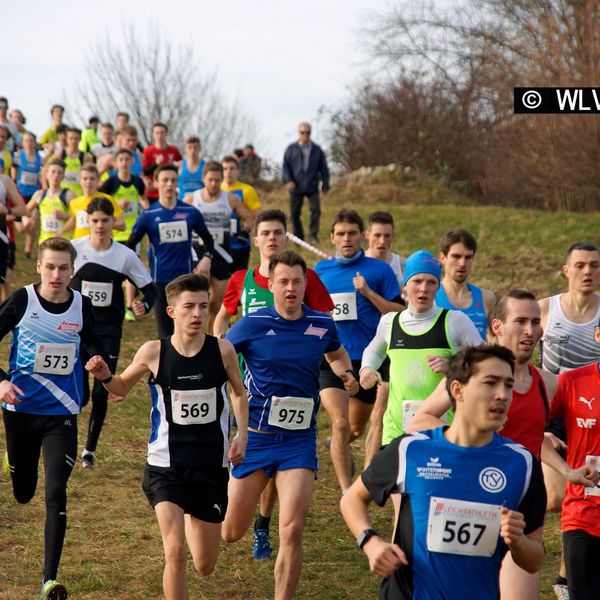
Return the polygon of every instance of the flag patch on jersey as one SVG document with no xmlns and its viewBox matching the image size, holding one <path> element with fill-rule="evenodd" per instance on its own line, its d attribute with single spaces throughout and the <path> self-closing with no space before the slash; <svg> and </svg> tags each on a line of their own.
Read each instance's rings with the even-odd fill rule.
<svg viewBox="0 0 600 600">
<path fill-rule="evenodd" d="M 316 327 L 311 324 L 310 324 L 307 329 L 304 333 L 304 335 L 312 335 L 317 336 L 321 339 L 327 333 L 328 329 L 324 328 Z"/>
<path fill-rule="evenodd" d="M 444 509 L 444 503 L 442 502 L 438 502 L 435 507 L 434 513 L 436 517 L 437 516 L 443 513 Z"/>
</svg>

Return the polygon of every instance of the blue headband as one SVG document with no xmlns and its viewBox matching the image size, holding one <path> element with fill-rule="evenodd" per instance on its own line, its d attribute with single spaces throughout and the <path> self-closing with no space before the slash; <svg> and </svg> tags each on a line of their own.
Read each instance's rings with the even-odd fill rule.
<svg viewBox="0 0 600 600">
<path fill-rule="evenodd" d="M 410 255 L 406 260 L 404 264 L 404 278 L 403 282 L 405 286 L 409 279 L 417 274 L 424 273 L 430 274 L 436 277 L 439 281 L 441 277 L 441 266 L 438 260 L 429 252 L 425 250 L 419 250 Z"/>
</svg>

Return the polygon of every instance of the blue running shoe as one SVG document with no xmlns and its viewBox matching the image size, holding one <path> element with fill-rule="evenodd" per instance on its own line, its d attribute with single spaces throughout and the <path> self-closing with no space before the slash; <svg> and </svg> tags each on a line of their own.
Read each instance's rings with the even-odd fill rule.
<svg viewBox="0 0 600 600">
<path fill-rule="evenodd" d="M 271 557 L 272 551 L 270 543 L 270 534 L 268 529 L 254 529 L 253 550 L 252 548 L 254 560 L 269 560 Z"/>
</svg>

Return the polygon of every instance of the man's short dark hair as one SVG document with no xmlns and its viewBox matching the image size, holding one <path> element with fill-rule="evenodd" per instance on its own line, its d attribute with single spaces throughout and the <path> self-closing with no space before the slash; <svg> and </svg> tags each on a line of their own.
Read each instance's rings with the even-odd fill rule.
<svg viewBox="0 0 600 600">
<path fill-rule="evenodd" d="M 66 168 L 66 164 L 62 159 L 58 158 L 52 158 L 47 164 L 46 162 L 46 167 L 57 166 L 63 169 L 63 172 Z"/>
<path fill-rule="evenodd" d="M 79 128 L 71 126 L 68 126 L 67 129 L 67 134 L 70 133 L 76 133 L 81 136 L 81 131 Z"/>
<path fill-rule="evenodd" d="M 463 229 L 452 229 L 444 234 L 440 242 L 440 252 L 445 256 L 447 256 L 451 246 L 459 243 L 463 245 L 474 253 L 475 255 L 477 250 L 477 242 L 473 235 Z"/>
<path fill-rule="evenodd" d="M 334 217 L 331 223 L 330 230 L 332 234 L 336 224 L 341 223 L 347 223 L 354 224 L 358 225 L 360 232 L 364 232 L 365 227 L 363 219 L 360 216 L 355 210 L 351 209 L 341 209 Z"/>
<path fill-rule="evenodd" d="M 64 106 L 58 104 L 53 104 L 50 110 L 51 115 L 56 109 L 60 109 L 64 114 L 65 110 Z"/>
<path fill-rule="evenodd" d="M 493 318 L 499 320 L 504 323 L 506 320 L 508 312 L 507 308 L 508 300 L 511 299 L 537 301 L 536 296 L 530 291 L 519 289 L 514 289 L 509 291 L 505 294 L 497 301 L 493 311 Z"/>
<path fill-rule="evenodd" d="M 41 243 L 38 249 L 38 260 L 40 263 L 43 259 L 43 255 L 46 251 L 65 252 L 69 253 L 71 259 L 71 263 L 73 266 L 77 254 L 76 250 L 70 241 L 64 238 L 58 237 L 53 237 L 45 240 Z"/>
<path fill-rule="evenodd" d="M 278 221 L 283 225 L 284 231 L 287 231 L 287 219 L 285 213 L 279 209 L 269 209 L 261 211 L 256 215 L 254 223 L 254 232 L 256 236 L 258 229 L 258 225 L 263 222 L 272 221 Z"/>
<path fill-rule="evenodd" d="M 200 145 L 201 144 L 200 139 L 198 136 L 191 136 L 187 138 L 186 143 L 187 144 L 196 144 Z"/>
<path fill-rule="evenodd" d="M 577 242 L 572 244 L 567 251 L 566 255 L 565 260 L 568 260 L 571 254 L 576 250 L 600 253 L 596 245 L 589 242 Z"/>
<path fill-rule="evenodd" d="M 159 175 L 163 172 L 170 171 L 172 171 L 178 174 L 178 168 L 173 164 L 161 164 L 155 169 L 154 174 L 154 180 L 158 180 Z"/>
<path fill-rule="evenodd" d="M 450 398 L 453 410 L 456 410 L 456 399 L 452 396 L 451 389 L 452 382 L 456 380 L 463 385 L 467 384 L 471 377 L 476 373 L 477 365 L 490 358 L 497 358 L 509 364 L 514 376 L 515 357 L 511 350 L 505 347 L 496 344 L 492 345 L 482 344 L 478 346 L 469 346 L 461 349 L 450 361 L 446 376 L 446 390 Z"/>
<path fill-rule="evenodd" d="M 237 168 L 238 161 L 236 157 L 231 155 L 225 155 L 221 160 L 221 164 L 227 163 L 234 164 L 235 164 Z"/>
<path fill-rule="evenodd" d="M 124 111 L 119 111 L 118 113 L 117 111 L 116 117 L 125 117 L 129 122 L 130 117 L 129 113 L 128 113 Z"/>
<path fill-rule="evenodd" d="M 68 131 L 68 126 L 64 124 L 63 124 L 56 126 L 56 134 L 65 133 Z"/>
<path fill-rule="evenodd" d="M 104 122 L 101 124 L 101 128 L 107 128 L 113 131 L 114 131 L 114 126 L 109 122 Z"/>
<path fill-rule="evenodd" d="M 129 156 L 129 157 L 133 159 L 133 153 L 130 149 L 126 148 L 119 148 L 115 153 L 115 159 L 120 155 L 125 154 Z"/>
<path fill-rule="evenodd" d="M 165 290 L 168 305 L 172 305 L 177 297 L 184 292 L 209 292 L 209 281 L 205 276 L 193 273 L 179 276 L 165 286 Z"/>
<path fill-rule="evenodd" d="M 88 119 L 88 124 L 90 125 L 94 123 L 98 124 L 100 123 L 100 119 L 98 116 L 94 115 Z"/>
<path fill-rule="evenodd" d="M 113 204 L 106 198 L 102 197 L 96 197 L 91 200 L 86 207 L 86 211 L 88 215 L 90 215 L 97 211 L 102 212 L 108 216 L 113 217 L 115 212 Z"/>
<path fill-rule="evenodd" d="M 368 218 L 368 222 L 369 226 L 376 223 L 381 224 L 388 225 L 388 224 L 394 227 L 394 220 L 392 214 L 388 212 L 384 211 L 376 211 L 371 213 Z"/>
<path fill-rule="evenodd" d="M 118 132 L 122 135 L 127 135 L 138 138 L 138 133 L 136 128 L 132 125 L 127 124 L 122 127 Z"/>
<path fill-rule="evenodd" d="M 152 126 L 152 130 L 154 130 L 154 128 L 160 127 L 164 128 L 167 133 L 168 133 L 168 127 L 165 123 L 161 122 L 154 122 Z"/>
<path fill-rule="evenodd" d="M 290 267 L 300 266 L 305 277 L 306 277 L 307 265 L 303 257 L 294 251 L 290 250 L 286 250 L 270 260 L 269 265 L 269 278 L 273 275 L 276 266 L 281 264 Z"/>
<path fill-rule="evenodd" d="M 204 177 L 207 173 L 212 172 L 219 172 L 223 177 L 223 167 L 221 163 L 216 161 L 209 161 L 204 165 L 202 176 Z"/>
</svg>

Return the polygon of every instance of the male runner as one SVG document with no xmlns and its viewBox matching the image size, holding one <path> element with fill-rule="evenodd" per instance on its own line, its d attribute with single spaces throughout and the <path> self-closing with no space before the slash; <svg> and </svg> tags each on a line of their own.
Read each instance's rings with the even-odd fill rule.
<svg viewBox="0 0 600 600">
<path fill-rule="evenodd" d="M 81 139 L 78 145 L 80 151 L 88 154 L 92 154 L 92 148 L 99 143 L 100 139 L 97 132 L 100 119 L 95 115 L 94 115 L 88 119 L 88 127 L 83 130 L 81 134 Z"/>
<path fill-rule="evenodd" d="M 341 209 L 334 218 L 331 227 L 331 242 L 336 248 L 335 258 L 317 262 L 315 270 L 330 293 L 335 306 L 333 314 L 341 340 L 353 363 L 353 368 L 358 370 L 363 351 L 375 334 L 381 314 L 402 309 L 399 286 L 391 267 L 380 260 L 366 257 L 361 247 L 364 236 L 364 222 L 355 210 Z M 351 485 L 352 460 L 348 443 L 363 433 L 376 397 L 376 390 L 360 389 L 357 396 L 348 397 L 343 384 L 326 363 L 323 363 L 320 379 L 321 400 L 332 421 L 331 457 L 342 492 Z"/>
<path fill-rule="evenodd" d="M 8 128 L 4 125 L 0 125 L 0 158 L 3 162 L 4 173 L 10 176 L 11 174 L 13 164 L 12 159 L 12 153 L 9 147 L 8 143 L 10 135 Z"/>
<path fill-rule="evenodd" d="M 114 139 L 114 126 L 109 122 L 105 122 L 101 124 L 100 133 L 100 141 L 91 147 L 91 152 L 94 157 L 96 162 L 99 163 L 100 159 L 103 157 L 114 153 L 116 149 L 116 145 Z"/>
<path fill-rule="evenodd" d="M 225 156 L 221 162 L 224 173 L 224 179 L 221 185 L 221 189 L 236 195 L 240 198 L 244 206 L 254 215 L 261 206 L 261 202 L 255 188 L 245 183 L 239 181 L 239 170 L 237 160 L 232 156 Z M 232 214 L 232 218 L 235 219 L 235 228 L 232 232 L 230 244 L 230 253 L 233 259 L 232 271 L 248 268 L 250 253 L 250 245 L 249 234 L 242 228 L 241 223 L 236 214 Z"/>
<path fill-rule="evenodd" d="M 155 143 L 146 147 L 143 152 L 143 171 L 147 188 L 147 197 L 150 203 L 155 202 L 159 197 L 159 193 L 154 184 L 155 180 L 154 173 L 158 166 L 162 165 L 173 164 L 178 167 L 182 159 L 179 149 L 176 146 L 168 144 L 167 140 L 168 128 L 166 124 L 158 122 L 153 124 L 152 135 Z"/>
<path fill-rule="evenodd" d="M 544 334 L 542 340 L 542 368 L 556 374 L 595 362 L 600 359 L 600 348 L 594 341 L 594 329 L 600 320 L 600 297 L 597 292 L 600 282 L 600 255 L 596 246 L 585 242 L 577 242 L 568 249 L 562 272 L 567 281 L 567 291 L 540 300 L 542 323 Z M 548 497 L 548 510 L 552 512 L 560 512 L 563 504 L 566 482 L 560 474 L 544 465 L 544 475 Z M 561 600 L 566 596 L 567 584 L 564 561 L 561 556 L 560 569 L 553 586 L 556 596 Z M 559 419 L 551 422 L 548 429 L 563 441 L 567 442 L 564 424 Z"/>
<path fill-rule="evenodd" d="M 155 315 L 160 339 L 172 335 L 173 323 L 166 310 L 167 304 L 165 286 L 177 276 L 192 273 L 192 230 L 202 238 L 204 245 L 204 253 L 194 271 L 207 277 L 210 273 L 214 247 L 214 242 L 205 224 L 204 219 L 196 208 L 177 202 L 177 167 L 173 165 L 160 165 L 154 174 L 156 188 L 159 194 L 159 200 L 149 209 L 140 214 L 133 228 L 131 236 L 126 244 L 133 250 L 146 234 L 149 238 L 151 255 L 151 275 L 157 289 L 157 297 L 155 303 Z"/>
<path fill-rule="evenodd" d="M 254 244 L 259 249 L 260 263 L 255 269 L 235 271 L 228 284 L 221 308 L 215 320 L 213 330 L 216 337 L 224 337 L 228 330 L 230 318 L 236 315 L 240 306 L 242 317 L 273 304 L 273 294 L 270 290 L 268 277 L 270 261 L 286 249 L 287 241 L 286 230 L 287 222 L 285 213 L 277 209 L 269 209 L 257 213 L 254 226 L 255 233 Z M 272 551 L 270 544 L 270 521 L 277 495 L 274 482 L 272 479 L 261 496 L 258 516 L 254 525 L 253 555 L 256 560 L 270 559 Z M 334 305 L 329 294 L 317 275 L 312 269 L 307 268 L 304 302 L 310 309 L 327 313 L 333 310 Z"/>
<path fill-rule="evenodd" d="M 384 578 L 380 594 L 381 599 L 475 599 L 499 597 L 498 574 L 504 553 L 510 552 L 514 561 L 531 574 L 541 570 L 544 558 L 543 527 L 546 500 L 542 474 L 538 461 L 523 447 L 496 434 L 504 423 L 510 405 L 513 385 L 514 357 L 510 351 L 500 346 L 465 347 L 450 361 L 447 384 L 456 415 L 450 426 L 396 438 L 374 458 L 370 466 L 355 482 L 341 501 L 342 514 L 362 550 L 368 555 L 371 572 Z M 390 495 L 399 493 L 403 496 L 392 543 L 387 543 L 372 528 L 367 506 L 373 500 L 382 507 Z"/>
<path fill-rule="evenodd" d="M 475 286 L 467 281 L 472 269 L 477 249 L 477 243 L 474 237 L 468 232 L 462 229 L 453 229 L 444 234 L 440 242 L 440 252 L 439 256 L 444 272 L 440 287 L 436 295 L 436 303 L 439 307 L 455 310 L 459 310 L 469 316 L 475 325 L 482 339 L 486 339 L 488 324 L 488 316 L 495 306 L 495 296 L 492 291 Z"/>
<path fill-rule="evenodd" d="M 197 136 L 193 136 L 186 139 L 185 150 L 185 157 L 182 161 L 179 170 L 178 186 L 179 198 L 181 201 L 188 193 L 192 193 L 204 187 L 203 176 L 205 160 L 200 157 L 201 145 L 200 140 Z"/>
<path fill-rule="evenodd" d="M 221 185 L 223 178 L 223 168 L 221 164 L 215 161 L 210 161 L 204 166 L 203 177 L 204 187 L 187 196 L 184 201 L 200 211 L 215 242 L 215 255 L 211 265 L 210 283 L 209 316 L 207 323 L 208 331 L 212 332 L 214 320 L 221 306 L 227 285 L 232 273 L 232 258 L 229 253 L 231 234 L 231 216 L 232 212 L 241 218 L 246 229 L 252 229 L 252 214 L 244 205 L 238 196 L 221 190 Z"/>
<path fill-rule="evenodd" d="M 152 404 L 150 438 L 148 444 L 148 454 L 142 484 L 150 505 L 154 508 L 163 540 L 165 562 L 163 585 L 166 600 L 184 600 L 188 598 L 186 575 L 186 539 L 196 570 L 203 576 L 209 575 L 215 568 L 220 545 L 221 525 L 227 511 L 228 459 L 237 464 L 244 458 L 247 439 L 248 404 L 235 352 L 230 343 L 204 334 L 202 328 L 208 312 L 208 280 L 202 276 L 192 274 L 179 277 L 167 285 L 168 313 L 174 322 L 174 334 L 163 339 L 146 342 L 137 352 L 132 362 L 120 376 L 112 376 L 108 366 L 98 357 L 93 357 L 86 366 L 104 385 L 111 394 L 124 398 L 141 378 L 150 374 L 149 385 Z M 229 382 L 238 432 L 230 446 L 229 441 L 229 409 L 225 388 Z"/>
<path fill-rule="evenodd" d="M 39 139 L 39 143 L 43 146 L 58 141 L 57 128 L 62 125 L 62 121 L 64 113 L 64 107 L 58 104 L 54 104 L 51 108 L 50 112 L 53 123 L 47 130 L 43 132 Z"/>
<path fill-rule="evenodd" d="M 129 124 L 118 130 L 116 138 L 115 151 L 120 149 L 128 149 L 132 154 L 132 159 L 131 174 L 137 177 L 142 177 L 143 173 L 141 154 L 138 148 L 138 136 L 137 129 Z M 117 174 L 116 157 L 115 152 L 111 152 L 101 157 L 98 161 L 98 167 L 101 172 L 108 172 L 111 177 Z"/>
<path fill-rule="evenodd" d="M 15 498 L 20 503 L 28 503 L 34 495 L 37 483 L 40 451 L 44 453 L 46 515 L 44 553 L 44 570 L 40 598 L 52 600 L 63 600 L 68 596 L 65 587 L 56 581 L 66 528 L 66 488 L 77 454 L 77 418 L 82 402 L 82 381 L 81 348 L 93 354 L 105 354 L 96 335 L 91 302 L 68 287 L 73 271 L 75 251 L 69 241 L 58 238 L 51 238 L 42 243 L 39 249 L 37 268 L 42 282 L 16 290 L 0 308 L 0 338 L 12 331 L 8 374 L 1 372 L 0 398 L 3 402 L 3 413 L 6 435 L 7 453 Z"/>
<path fill-rule="evenodd" d="M 54 158 L 59 158 L 65 162 L 65 175 L 61 185 L 64 189 L 69 189 L 74 193 L 76 197 L 82 196 L 84 192 L 80 182 L 80 171 L 83 165 L 93 161 L 92 156 L 79 150 L 78 147 L 81 137 L 81 131 L 73 127 L 68 127 L 66 135 L 66 147 L 54 155 Z"/>
<path fill-rule="evenodd" d="M 143 300 L 134 300 L 131 306 L 135 316 L 142 316 L 152 308 L 155 298 L 155 289 L 148 271 L 134 251 L 112 239 L 112 227 L 114 220 L 114 207 L 107 198 L 94 198 L 87 207 L 90 235 L 72 241 L 77 253 L 75 264 L 75 273 L 70 286 L 90 298 L 94 309 L 97 332 L 108 355 L 110 372 L 115 372 L 120 350 L 122 334 L 122 326 L 125 310 L 122 283 L 127 280 L 137 287 L 143 294 Z M 95 465 L 95 452 L 106 415 L 108 394 L 99 381 L 95 381 L 91 393 L 92 407 L 89 420 L 87 440 L 82 455 L 82 467 L 92 469 Z M 90 395 L 88 382 L 84 380 L 84 407 L 87 403 Z"/>
<path fill-rule="evenodd" d="M 245 459 L 233 468 L 229 487 L 230 507 L 224 523 L 223 538 L 228 542 L 239 541 L 251 524 L 260 495 L 270 478 L 274 477 L 280 502 L 279 529 L 280 546 L 275 566 L 275 600 L 292 599 L 300 575 L 302 564 L 302 535 L 312 495 L 317 466 L 316 441 L 316 416 L 319 406 L 319 366 L 324 354 L 334 371 L 354 393 L 358 385 L 352 373 L 351 363 L 339 340 L 334 322 L 329 315 L 314 311 L 302 303 L 306 285 L 306 264 L 302 256 L 286 250 L 270 261 L 269 286 L 273 294 L 274 305 L 249 314 L 236 323 L 226 336 L 243 356 L 250 408 L 248 446 Z"/>
</svg>

